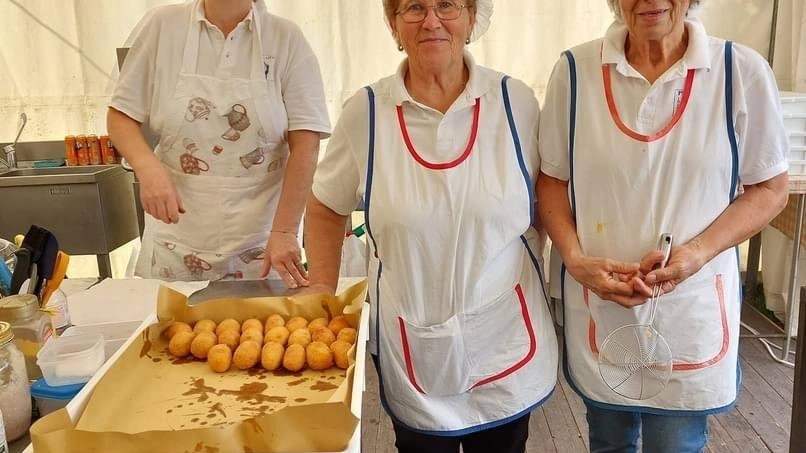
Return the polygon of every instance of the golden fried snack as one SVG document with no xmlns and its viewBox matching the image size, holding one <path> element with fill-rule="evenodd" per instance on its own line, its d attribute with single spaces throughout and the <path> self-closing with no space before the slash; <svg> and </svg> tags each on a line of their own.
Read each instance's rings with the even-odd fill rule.
<svg viewBox="0 0 806 453">
<path fill-rule="evenodd" d="M 345 369 L 349 368 L 349 362 L 348 351 L 353 345 L 343 340 L 337 340 L 330 345 L 330 349 L 333 354 L 335 363 L 338 368 Z"/>
<path fill-rule="evenodd" d="M 309 330 L 305 328 L 301 328 L 294 331 L 289 336 L 287 344 L 290 345 L 294 344 L 298 344 L 304 347 L 311 343 L 312 338 Z"/>
<path fill-rule="evenodd" d="M 329 347 L 325 343 L 315 341 L 309 344 L 306 348 L 306 358 L 309 368 L 316 370 L 324 370 L 331 367 L 333 364 L 333 355 Z"/>
<path fill-rule="evenodd" d="M 216 328 L 216 334 L 220 336 L 223 331 L 230 330 L 235 330 L 238 334 L 241 331 L 240 327 L 240 323 L 234 319 L 229 318 L 220 322 Z"/>
<path fill-rule="evenodd" d="M 285 369 L 291 372 L 296 372 L 300 370 L 305 366 L 306 356 L 306 351 L 304 347 L 298 344 L 288 345 L 285 351 L 282 362 Z"/>
<path fill-rule="evenodd" d="M 209 319 L 204 319 L 196 322 L 193 328 L 193 332 L 197 334 L 202 331 L 209 331 L 215 333 L 216 326 L 215 322 Z"/>
<path fill-rule="evenodd" d="M 261 357 L 261 364 L 264 369 L 271 371 L 278 369 L 282 365 L 285 348 L 281 344 L 274 342 L 267 342 L 263 347 Z"/>
<path fill-rule="evenodd" d="M 264 343 L 267 343 L 271 341 L 278 343 L 284 346 L 286 345 L 290 334 L 288 330 L 285 326 L 277 326 L 270 329 L 266 334 L 264 338 Z"/>
<path fill-rule="evenodd" d="M 259 320 L 254 318 L 251 318 L 244 321 L 241 326 L 241 331 L 244 332 L 250 328 L 256 328 L 263 332 L 264 327 L 263 323 Z"/>
<path fill-rule="evenodd" d="M 357 330 L 351 327 L 347 327 L 340 330 L 337 336 L 338 341 L 339 339 L 351 344 L 354 344 L 357 338 Z"/>
<path fill-rule="evenodd" d="M 261 347 L 259 344 L 252 341 L 247 341 L 238 346 L 233 355 L 233 362 L 236 367 L 242 370 L 248 369 L 252 367 L 260 361 L 261 351 Z"/>
<path fill-rule="evenodd" d="M 181 331 L 189 332 L 193 332 L 193 330 L 189 324 L 179 321 L 174 321 L 167 329 L 163 331 L 163 335 L 167 340 L 171 340 L 175 334 Z"/>
<path fill-rule="evenodd" d="M 211 370 L 218 373 L 222 373 L 228 371 L 232 362 L 232 351 L 226 344 L 219 344 L 214 346 L 208 351 L 207 360 L 209 366 Z"/>
<path fill-rule="evenodd" d="M 313 332 L 316 328 L 321 327 L 327 327 L 328 325 L 328 319 L 323 317 L 319 317 L 321 318 L 316 318 L 311 321 L 307 326 L 310 331 Z"/>
<path fill-rule="evenodd" d="M 341 315 L 334 317 L 327 326 L 333 331 L 334 334 L 338 335 L 341 330 L 345 328 L 351 327 L 350 323 L 345 316 Z"/>
<path fill-rule="evenodd" d="M 240 343 L 240 335 L 237 331 L 229 329 L 222 332 L 218 335 L 218 343 L 227 345 L 233 352 L 239 345 Z"/>
<path fill-rule="evenodd" d="M 336 340 L 336 337 L 332 331 L 326 327 L 320 326 L 316 328 L 308 328 L 311 333 L 311 337 L 313 342 L 320 342 L 325 344 L 328 346 Z"/>
<path fill-rule="evenodd" d="M 285 326 L 285 320 L 281 315 L 277 314 L 273 314 L 266 319 L 264 332 L 268 332 L 271 328 L 281 326 Z"/>
<path fill-rule="evenodd" d="M 190 352 L 191 344 L 195 336 L 192 331 L 185 331 L 183 330 L 176 333 L 171 339 L 169 343 L 169 351 L 173 356 L 181 358 L 187 356 Z"/>
<path fill-rule="evenodd" d="M 308 322 L 305 318 L 297 316 L 298 317 L 293 317 L 287 322 L 285 326 L 289 331 L 292 334 L 295 330 L 307 327 Z"/>
<path fill-rule="evenodd" d="M 208 355 L 208 351 L 217 344 L 217 336 L 212 332 L 204 330 L 198 333 L 192 341 L 190 347 L 190 351 L 193 356 L 200 359 L 205 359 Z"/>
<path fill-rule="evenodd" d="M 261 328 L 252 327 L 245 329 L 241 335 L 240 342 L 241 344 L 247 341 L 253 341 L 257 343 L 262 346 L 264 337 L 261 325 Z"/>
</svg>

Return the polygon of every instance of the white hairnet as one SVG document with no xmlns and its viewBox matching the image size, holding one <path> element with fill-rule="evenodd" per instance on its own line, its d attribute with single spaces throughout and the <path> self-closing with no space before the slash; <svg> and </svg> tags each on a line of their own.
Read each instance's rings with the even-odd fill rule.
<svg viewBox="0 0 806 453">
<path fill-rule="evenodd" d="M 613 12 L 617 20 L 620 21 L 622 20 L 620 7 L 619 0 L 607 0 L 607 4 Z M 696 10 L 700 8 L 704 4 L 706 0 L 690 0 L 690 5 L 686 16 L 692 16 L 696 15 Z"/>
<path fill-rule="evenodd" d="M 476 10 L 475 23 L 470 38 L 471 42 L 476 40 L 487 31 L 490 25 L 490 22 L 493 11 L 493 0 L 476 0 Z M 390 0 L 382 0 L 382 2 L 385 7 L 389 5 Z M 388 20 L 388 19 L 385 15 L 385 19 Z"/>
</svg>

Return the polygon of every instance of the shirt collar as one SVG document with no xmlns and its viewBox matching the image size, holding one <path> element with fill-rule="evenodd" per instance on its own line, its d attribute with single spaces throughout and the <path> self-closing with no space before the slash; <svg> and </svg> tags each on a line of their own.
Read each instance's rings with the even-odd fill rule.
<svg viewBox="0 0 806 453">
<path fill-rule="evenodd" d="M 218 28 L 205 17 L 204 10 L 203 1 L 201 0 L 196 3 L 196 6 L 193 11 L 193 19 L 195 23 L 202 23 L 211 28 Z M 252 32 L 253 24 L 254 7 L 250 6 L 250 12 L 246 16 L 236 27 L 236 29 L 243 26 L 248 30 Z"/>
<path fill-rule="evenodd" d="M 694 17 L 685 19 L 685 25 L 688 31 L 688 45 L 683 57 L 675 65 L 680 76 L 684 76 L 689 69 L 711 69 L 708 36 L 702 23 Z M 628 32 L 625 23 L 616 21 L 612 24 L 605 33 L 602 50 L 602 64 L 615 64 L 617 71 L 624 75 L 637 75 L 636 71 L 628 64 L 624 50 L 624 46 Z"/>
<path fill-rule="evenodd" d="M 475 99 L 484 95 L 490 88 L 490 84 L 485 80 L 482 72 L 477 70 L 476 64 L 474 59 L 468 51 L 463 51 L 463 60 L 469 72 L 469 76 L 468 81 L 461 95 L 454 103 L 454 107 L 461 108 L 467 106 L 471 106 L 475 104 Z M 390 91 L 391 98 L 397 105 L 401 105 L 405 102 L 415 103 L 420 104 L 411 97 L 405 85 L 405 76 L 408 69 L 408 57 L 398 65 Z"/>
</svg>

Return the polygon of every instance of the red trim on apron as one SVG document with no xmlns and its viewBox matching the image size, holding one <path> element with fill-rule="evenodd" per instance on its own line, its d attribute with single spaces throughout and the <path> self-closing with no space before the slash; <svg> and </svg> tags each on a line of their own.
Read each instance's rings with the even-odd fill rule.
<svg viewBox="0 0 806 453">
<path fill-rule="evenodd" d="M 402 346 L 405 360 L 407 373 L 410 381 L 417 391 L 422 394 L 425 394 L 424 390 L 418 385 L 413 368 L 413 363 L 411 359 L 411 354 L 404 322 L 402 318 L 398 318 L 400 329 Z"/>
<path fill-rule="evenodd" d="M 517 284 L 515 288 L 520 303 L 522 314 L 530 340 L 530 348 L 527 354 L 519 361 L 510 367 L 503 371 L 494 375 L 481 380 L 475 384 L 471 386 L 471 389 L 498 380 L 502 379 L 526 365 L 535 355 L 537 348 L 537 343 L 536 336 L 533 330 L 527 304 L 520 284 Z"/>
<path fill-rule="evenodd" d="M 477 135 L 479 122 L 480 110 L 480 98 L 476 98 L 474 107 L 473 118 L 473 122 L 471 130 L 471 134 L 465 150 L 459 157 L 451 161 L 443 163 L 434 163 L 427 161 L 418 154 L 411 141 L 405 122 L 402 105 L 396 105 L 398 121 L 401 133 L 408 150 L 417 163 L 425 167 L 434 170 L 440 170 L 452 168 L 458 165 L 467 159 L 475 143 Z"/>
<path fill-rule="evenodd" d="M 611 117 L 615 124 L 621 132 L 635 140 L 643 142 L 652 142 L 664 137 L 674 128 L 681 118 L 687 106 L 691 92 L 695 75 L 695 69 L 688 70 L 684 88 L 683 96 L 679 105 L 669 123 L 657 132 L 651 135 L 645 135 L 637 133 L 628 127 L 622 122 L 615 103 L 612 91 L 610 71 L 609 65 L 605 64 L 602 68 L 603 81 L 605 94 Z"/>
<path fill-rule="evenodd" d="M 717 291 L 720 307 L 722 331 L 723 334 L 721 347 L 719 352 L 709 360 L 698 363 L 673 363 L 673 371 L 688 371 L 702 369 L 719 362 L 727 353 L 729 344 L 728 325 L 724 296 L 724 292 L 722 279 L 722 275 L 718 274 L 715 278 L 715 284 Z"/>
</svg>

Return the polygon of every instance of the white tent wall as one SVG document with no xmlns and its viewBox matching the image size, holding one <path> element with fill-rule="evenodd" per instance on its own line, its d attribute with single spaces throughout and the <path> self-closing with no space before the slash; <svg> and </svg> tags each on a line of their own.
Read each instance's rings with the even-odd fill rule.
<svg viewBox="0 0 806 453">
<path fill-rule="evenodd" d="M 166 0 L 0 0 L 0 16 L 6 26 L 0 29 L 0 121 L 0 142 L 13 140 L 18 113 L 25 110 L 30 120 L 21 140 L 57 140 L 70 133 L 101 133 L 105 130 L 104 111 L 117 73 L 115 47 L 121 47 L 143 14 L 154 6 L 175 2 Z M 402 58 L 385 26 L 380 0 L 267 0 L 268 10 L 295 21 L 302 28 L 319 58 L 323 74 L 331 118 L 335 121 L 346 98 L 362 86 L 392 72 Z M 563 49 L 601 35 L 613 18 L 604 0 L 546 0 L 534 1 L 498 0 L 490 29 L 482 39 L 469 47 L 478 62 L 526 81 L 541 99 L 554 63 Z M 710 33 L 748 44 L 767 56 L 773 0 L 709 0 L 701 14 Z M 791 89 L 793 81 L 806 79 L 806 61 L 801 30 L 803 26 L 804 0 L 781 0 L 776 69 L 782 88 Z"/>
</svg>

